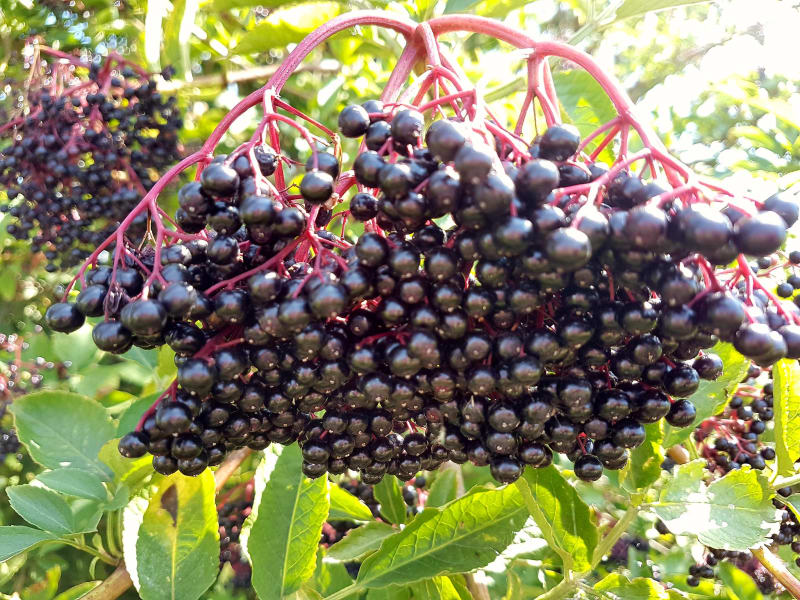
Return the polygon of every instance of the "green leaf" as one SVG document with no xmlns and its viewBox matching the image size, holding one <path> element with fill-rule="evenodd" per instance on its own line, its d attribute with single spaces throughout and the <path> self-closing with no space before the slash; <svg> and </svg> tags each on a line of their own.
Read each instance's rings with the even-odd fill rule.
<svg viewBox="0 0 800 600">
<path fill-rule="evenodd" d="M 135 459 L 130 459 L 122 457 L 118 450 L 118 439 L 112 439 L 107 442 L 99 452 L 99 458 L 108 468 L 113 473 L 114 481 L 122 485 L 126 485 L 132 489 L 136 489 L 142 481 L 153 473 L 152 466 L 152 458 L 148 455 Z"/>
<path fill-rule="evenodd" d="M 109 473 L 97 455 L 103 445 L 114 436 L 114 425 L 105 409 L 92 399 L 63 391 L 42 391 L 18 397 L 9 409 L 13 413 L 18 434 L 33 459 L 44 466 L 54 470 L 63 467 L 73 467 L 94 472 L 104 477 Z"/>
<path fill-rule="evenodd" d="M 121 437 L 135 429 L 138 422 L 141 417 L 145 412 L 155 401 L 161 394 L 157 392 L 137 399 L 129 406 L 125 410 L 120 416 L 117 425 L 116 436 Z"/>
<path fill-rule="evenodd" d="M 19 485 L 6 488 L 10 505 L 24 520 L 38 528 L 60 535 L 72 534 L 75 529 L 73 514 L 68 504 L 56 493 L 47 489 L 28 485 Z"/>
<path fill-rule="evenodd" d="M 444 14 L 461 13 L 468 12 L 477 5 L 481 3 L 481 0 L 447 0 L 444 11 Z"/>
<path fill-rule="evenodd" d="M 137 347 L 133 347 L 121 356 L 122 358 L 130 360 L 142 366 L 149 371 L 155 371 L 158 364 L 158 355 L 157 351 L 153 349 L 147 350 Z"/>
<path fill-rule="evenodd" d="M 763 596 L 751 576 L 727 561 L 722 561 L 719 565 L 716 574 L 725 585 L 725 590 L 730 600 L 763 600 Z"/>
<path fill-rule="evenodd" d="M 411 597 L 411 591 L 410 587 L 394 587 L 374 589 L 370 589 L 367 594 L 366 600 L 409 600 Z"/>
<path fill-rule="evenodd" d="M 663 450 L 661 444 L 663 439 L 662 422 L 645 425 L 646 437 L 645 442 L 631 451 L 629 460 L 626 466 L 620 473 L 620 482 L 627 491 L 632 492 L 646 488 L 656 482 L 662 473 L 661 464 L 664 458 Z"/>
<path fill-rule="evenodd" d="M 651 579 L 645 578 L 637 578 L 630 580 L 623 575 L 617 573 L 613 573 L 608 575 L 600 581 L 594 585 L 594 590 L 602 593 L 602 597 L 608 600 L 668 600 L 669 596 L 667 590 L 660 584 Z"/>
<path fill-rule="evenodd" d="M 123 550 L 126 567 L 142 600 L 196 600 L 215 582 L 219 565 L 219 537 L 216 507 L 214 502 L 215 484 L 213 474 L 207 470 L 197 477 L 187 477 L 180 474 L 159 478 L 157 486 L 149 497 L 141 496 L 134 498 L 123 511 Z"/>
<path fill-rule="evenodd" d="M 599 83 L 587 72 L 583 70 L 576 69 L 553 72 L 553 78 L 562 108 L 573 125 L 578 128 L 582 136 L 586 136 L 603 124 L 612 120 L 617 116 L 616 109 Z M 599 143 L 603 137 L 595 141 Z M 590 144 L 589 149 L 595 146 Z"/>
<path fill-rule="evenodd" d="M 427 507 L 439 507 L 451 501 L 457 497 L 457 470 L 449 468 L 438 472 L 436 478 L 431 486 L 425 505 Z"/>
<path fill-rule="evenodd" d="M 329 483 L 330 505 L 330 510 L 329 519 L 353 519 L 363 521 L 371 521 L 373 517 L 369 507 L 355 496 L 339 486 L 333 483 Z"/>
<path fill-rule="evenodd" d="M 45 472 L 39 474 L 36 479 L 52 490 L 73 496 L 100 501 L 107 501 L 108 495 L 102 481 L 94 472 L 86 471 L 76 468 L 69 467 Z"/>
<path fill-rule="evenodd" d="M 445 576 L 439 576 L 416 583 L 411 586 L 414 596 L 428 600 L 472 600 L 472 596 L 468 595 L 464 596 L 459 588 L 457 588 L 452 579 Z"/>
<path fill-rule="evenodd" d="M 308 479 L 301 472 L 302 458 L 299 447 L 295 444 L 282 449 L 278 458 L 271 452 L 264 452 L 266 460 L 259 466 L 255 476 L 256 493 L 252 512 L 248 519 L 249 531 L 246 538 L 246 547 L 253 569 L 252 584 L 261 600 L 279 600 L 299 590 L 302 584 L 312 576 L 315 566 L 320 534 L 329 510 L 329 496 L 326 478 Z"/>
<path fill-rule="evenodd" d="M 380 512 L 389 522 L 397 524 L 402 524 L 406 522 L 406 506 L 398 480 L 394 477 L 384 477 L 373 489 L 374 496 L 380 505 Z"/>
<path fill-rule="evenodd" d="M 208 10 L 219 11 L 225 11 L 237 8 L 242 8 L 260 6 L 267 8 L 272 8 L 281 6 L 286 4 L 286 0 L 213 0 Z"/>
<path fill-rule="evenodd" d="M 334 544 L 329 548 L 327 556 L 338 561 L 345 562 L 361 559 L 365 556 L 377 550 L 384 539 L 397 531 L 387 524 L 375 521 L 366 524 L 355 529 L 350 530 L 344 538 Z"/>
<path fill-rule="evenodd" d="M 577 492 L 563 477 L 553 465 L 540 469 L 526 468 L 522 478 L 515 483 L 521 492 L 530 513 L 548 543 L 561 557 L 566 569 L 570 569 L 580 573 L 588 570 L 591 566 L 592 555 L 597 544 L 597 530 L 588 506 L 579 496 Z"/>
<path fill-rule="evenodd" d="M 103 581 L 98 580 L 94 581 L 90 581 L 78 584 L 55 596 L 54 600 L 78 600 L 100 584 Z"/>
<path fill-rule="evenodd" d="M 79 329 L 67 335 L 61 334 L 54 335 L 52 339 L 52 346 L 54 354 L 60 361 L 64 362 L 69 361 L 73 372 L 78 372 L 91 365 L 96 368 L 96 358 L 98 350 L 92 339 L 92 327 L 86 324 Z"/>
<path fill-rule="evenodd" d="M 794 474 L 794 462 L 800 457 L 800 366 L 797 360 L 784 359 L 773 365 L 774 401 L 775 445 L 777 464 L 777 473 L 784 476 Z"/>
<path fill-rule="evenodd" d="M 290 44 L 299 42 L 307 35 L 336 16 L 341 12 L 342 5 L 336 2 L 323 1 L 321 2 L 305 3 L 276 10 L 245 34 L 234 49 L 235 53 L 240 55 L 267 51 L 274 48 L 283 48 Z"/>
<path fill-rule="evenodd" d="M 385 539 L 379 550 L 364 561 L 359 571 L 357 584 L 366 588 L 403 584 L 444 574 L 470 571 L 488 564 L 513 541 L 515 533 L 522 527 L 527 518 L 527 513 L 518 489 L 512 485 L 498 489 L 479 488 L 441 508 L 427 508 L 419 514 L 401 531 Z"/>
<path fill-rule="evenodd" d="M 673 534 L 696 536 L 700 542 L 710 547 L 728 550 L 744 551 L 768 538 L 780 521 L 780 513 L 772 504 L 773 493 L 766 478 L 746 465 L 707 485 L 703 481 L 705 460 L 699 459 L 678 467 L 675 474 L 662 489 L 658 500 L 650 505 Z"/>
<path fill-rule="evenodd" d="M 316 568 L 312 580 L 301 587 L 301 591 L 311 587 L 322 596 L 327 596 L 347 587 L 353 583 L 353 579 L 348 572 L 344 564 L 332 560 L 328 560 L 324 550 L 320 550 L 317 554 Z"/>
<path fill-rule="evenodd" d="M 5 561 L 44 542 L 58 539 L 54 536 L 41 530 L 25 526 L 0 526 L 0 562 Z"/>
<path fill-rule="evenodd" d="M 709 351 L 718 354 L 724 364 L 724 373 L 715 381 L 701 381 L 698 390 L 688 399 L 695 405 L 697 412 L 694 424 L 684 428 L 676 428 L 664 423 L 664 436 L 663 447 L 670 447 L 680 443 L 689 438 L 697 425 L 707 418 L 717 414 L 722 410 L 732 396 L 739 383 L 746 375 L 750 362 L 735 350 L 732 344 L 720 342 Z"/>
<path fill-rule="evenodd" d="M 620 20 L 633 17 L 638 17 L 650 12 L 688 5 L 704 3 L 711 0 L 627 0 L 616 10 L 616 20 Z"/>
</svg>

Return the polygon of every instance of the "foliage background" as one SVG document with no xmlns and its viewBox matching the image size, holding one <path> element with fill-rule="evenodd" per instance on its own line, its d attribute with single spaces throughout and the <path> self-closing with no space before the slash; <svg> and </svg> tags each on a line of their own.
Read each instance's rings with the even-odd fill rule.
<svg viewBox="0 0 800 600">
<path fill-rule="evenodd" d="M 170 64 L 176 72 L 171 81 L 161 82 L 164 93 L 176 94 L 186 117 L 182 140 L 188 151 L 199 146 L 230 107 L 261 84 L 291 48 L 304 35 L 333 16 L 347 10 L 376 9 L 420 19 L 451 12 L 469 12 L 501 19 L 539 37 L 571 41 L 595 56 L 616 75 L 671 148 L 700 172 L 737 180 L 737 184 L 765 195 L 777 188 L 800 184 L 800 65 L 786 43 L 800 27 L 800 2 L 789 0 L 759 0 L 756 12 L 752 0 L 687 1 L 675 0 L 432 0 L 383 2 L 379 0 L 289 2 L 265 0 L 0 0 L 0 109 L 13 100 L 12 81 L 21 79 L 25 41 L 35 35 L 59 50 L 80 52 L 88 59 L 115 49 L 157 72 Z M 119 416 L 139 398 L 161 389 L 171 376 L 171 356 L 135 350 L 120 358 L 100 354 L 91 342 L 88 327 L 72 336 L 51 336 L 39 326 L 44 310 L 66 280 L 64 274 L 46 274 L 43 260 L 9 237 L 0 222 L 0 332 L 21 334 L 29 344 L 24 357 L 70 362 L 67 379 L 47 371 L 43 386 L 92 396 Z M 402 47 L 396 36 L 374 28 L 339 34 L 314 53 L 283 93 L 294 106 L 324 122 L 333 122 L 346 103 L 377 97 Z M 68 547 L 49 545 L 31 554 L 25 563 L 10 561 L 0 565 L 0 591 L 27 599 L 47 600 L 85 580 L 90 572 L 102 579 L 106 566 L 92 563 L 90 556 Z M 481 86 L 500 114 L 510 114 L 519 100 L 521 60 L 494 60 L 509 51 L 478 35 L 447 40 L 464 58 L 464 70 Z M 609 104 L 596 89 L 562 65 L 555 64 L 556 77 L 567 114 L 583 128 L 599 123 Z M 25 455 L 10 455 L 0 466 L 0 487 L 28 482 L 39 468 Z M 243 118 L 223 141 L 223 151 L 241 141 L 257 117 L 254 111 L 250 120 Z M 487 571 L 499 590 L 506 588 L 506 577 L 521 577 L 511 563 Z M 666 573 L 684 571 L 690 558 L 670 555 L 662 563 Z M 20 519 L 0 500 L 0 524 L 18 524 Z M 578 485 L 579 492 L 589 504 L 608 491 Z M 207 596 L 222 599 L 235 593 L 224 585 L 224 575 Z M 547 563 L 546 552 L 540 549 L 527 559 Z M 628 564 L 631 576 L 644 573 L 635 561 Z"/>
</svg>

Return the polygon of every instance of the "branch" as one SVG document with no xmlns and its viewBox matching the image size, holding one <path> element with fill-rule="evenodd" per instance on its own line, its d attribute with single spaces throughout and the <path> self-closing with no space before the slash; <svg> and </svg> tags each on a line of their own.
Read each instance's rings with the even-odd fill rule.
<svg viewBox="0 0 800 600">
<path fill-rule="evenodd" d="M 172 81 L 160 80 L 158 84 L 159 91 L 166 92 L 173 92 L 192 87 L 225 87 L 229 84 L 269 79 L 278 69 L 280 65 L 269 65 L 253 67 L 241 70 L 200 76 L 191 80 L 178 80 Z M 334 61 L 327 61 L 323 63 L 317 63 L 299 66 L 296 72 L 332 73 L 341 71 L 341 65 Z"/>
<path fill-rule="evenodd" d="M 129 574 L 125 568 L 124 564 L 121 563 L 113 573 L 96 587 L 83 596 L 83 600 L 109 600 L 117 598 L 132 586 L 132 581 Z"/>
<path fill-rule="evenodd" d="M 771 574 L 795 599 L 800 599 L 800 582 L 788 570 L 782 560 L 765 547 L 752 549 L 751 553 Z"/>
<path fill-rule="evenodd" d="M 120 596 L 132 586 L 132 581 L 125 567 L 124 562 L 120 562 L 115 571 L 98 586 L 81 598 L 85 600 L 114 600 Z M 216 492 L 220 491 L 227 481 L 251 452 L 249 448 L 242 448 L 230 454 L 214 474 L 216 485 Z"/>
</svg>

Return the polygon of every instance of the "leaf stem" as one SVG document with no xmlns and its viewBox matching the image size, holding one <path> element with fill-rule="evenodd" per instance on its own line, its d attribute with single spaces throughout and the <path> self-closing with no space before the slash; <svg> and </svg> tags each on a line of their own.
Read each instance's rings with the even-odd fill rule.
<svg viewBox="0 0 800 600">
<path fill-rule="evenodd" d="M 576 582 L 570 577 L 566 577 L 558 584 L 543 594 L 536 597 L 536 600 L 558 600 L 564 598 L 576 588 Z"/>
<path fill-rule="evenodd" d="M 613 547 L 620 538 L 627 530 L 638 514 L 640 508 L 638 504 L 634 504 L 628 508 L 624 515 L 617 522 L 614 526 L 603 538 L 595 549 L 592 558 L 592 567 L 594 568 Z"/>
<path fill-rule="evenodd" d="M 789 593 L 796 599 L 800 599 L 800 581 L 793 575 L 789 572 L 782 560 L 765 547 L 750 550 L 752 555 L 769 571 L 776 580 L 780 582 Z"/>
<path fill-rule="evenodd" d="M 106 563 L 112 566 L 117 566 L 120 562 L 118 560 L 83 543 L 76 540 L 61 538 L 58 541 L 90 554 L 96 557 Z"/>
<path fill-rule="evenodd" d="M 785 477 L 779 477 L 775 479 L 772 483 L 772 489 L 779 489 L 785 487 L 789 487 L 800 483 L 800 472 L 791 476 Z"/>
</svg>

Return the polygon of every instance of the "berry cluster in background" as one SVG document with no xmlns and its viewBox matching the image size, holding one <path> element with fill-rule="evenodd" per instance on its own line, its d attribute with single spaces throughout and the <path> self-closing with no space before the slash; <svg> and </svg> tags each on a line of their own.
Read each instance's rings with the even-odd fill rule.
<svg viewBox="0 0 800 600">
<path fill-rule="evenodd" d="M 24 89 L 16 90 L 15 116 L 0 128 L 0 180 L 8 199 L 0 208 L 14 218 L 6 227 L 9 234 L 20 240 L 31 239 L 33 251 L 43 251 L 48 261 L 47 269 L 52 271 L 77 265 L 118 226 L 120 221 L 136 206 L 166 168 L 179 158 L 178 130 L 183 126 L 175 97 L 164 97 L 157 91 L 156 80 L 138 67 L 115 55 L 87 65 L 70 56 L 34 43 L 30 59 L 30 77 Z M 139 241 L 147 225 L 141 222 L 127 233 L 132 240 Z"/>
</svg>

